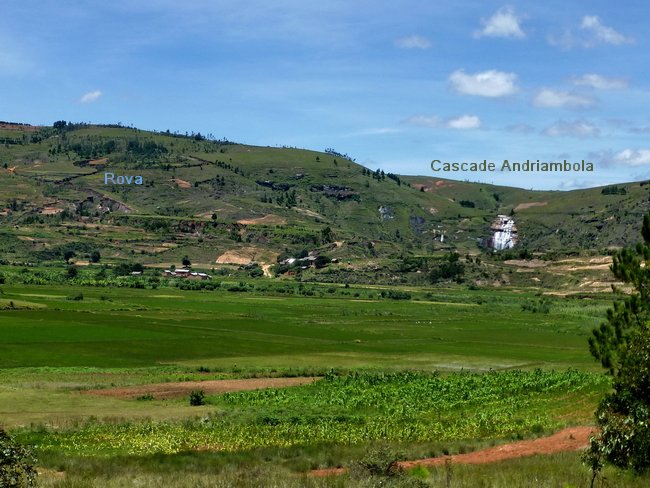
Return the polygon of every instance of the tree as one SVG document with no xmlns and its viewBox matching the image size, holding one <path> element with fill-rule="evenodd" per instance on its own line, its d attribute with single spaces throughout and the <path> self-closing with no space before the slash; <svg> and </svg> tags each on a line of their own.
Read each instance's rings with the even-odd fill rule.
<svg viewBox="0 0 650 488">
<path fill-rule="evenodd" d="M 332 261 L 329 257 L 323 255 L 319 255 L 315 260 L 314 263 L 315 267 L 319 269 L 324 267 Z"/>
<path fill-rule="evenodd" d="M 188 256 L 184 256 L 182 259 L 182 265 L 186 267 L 187 267 L 191 266 L 191 262 Z"/>
<path fill-rule="evenodd" d="M 644 217 L 642 232 L 644 242 L 637 245 L 635 249 L 623 249 L 614 256 L 611 270 L 618 279 L 633 287 L 633 291 L 614 303 L 613 308 L 607 311 L 607 321 L 594 330 L 589 340 L 590 351 L 613 376 L 613 392 L 603 398 L 596 413 L 596 420 L 601 432 L 592 441 L 586 458 L 594 472 L 594 481 L 605 461 L 621 468 L 630 468 L 637 472 L 649 471 L 650 467 L 650 382 L 650 213 Z"/>
<path fill-rule="evenodd" d="M 98 263 L 101 259 L 101 255 L 99 251 L 97 250 L 95 250 L 91 253 L 90 258 L 91 262 L 96 263 Z"/>
<path fill-rule="evenodd" d="M 74 265 L 67 267 L 67 277 L 71 279 L 72 279 L 78 276 L 78 270 Z"/>
<path fill-rule="evenodd" d="M 589 340 L 590 351 L 612 375 L 616 376 L 620 363 L 629 343 L 648 322 L 650 315 L 650 213 L 644 217 L 642 232 L 644 243 L 639 243 L 635 249 L 624 249 L 620 251 L 613 257 L 612 272 L 619 280 L 634 287 L 635 292 L 627 296 L 622 300 L 615 302 L 613 308 L 607 311 L 607 321 L 594 330 Z"/>
<path fill-rule="evenodd" d="M 333 235 L 331 227 L 328 226 L 323 229 L 322 228 L 321 235 L 322 241 L 325 243 L 329 243 L 333 242 Z"/>
<path fill-rule="evenodd" d="M 72 250 L 66 250 L 63 256 L 66 263 L 70 263 L 68 262 L 77 254 Z"/>
</svg>

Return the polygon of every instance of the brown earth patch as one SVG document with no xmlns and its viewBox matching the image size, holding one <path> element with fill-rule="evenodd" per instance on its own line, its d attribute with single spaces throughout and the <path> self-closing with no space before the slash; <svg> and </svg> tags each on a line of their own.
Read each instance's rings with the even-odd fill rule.
<svg viewBox="0 0 650 488">
<path fill-rule="evenodd" d="M 0 123 L 0 130 L 12 130 L 30 132 L 34 132 L 40 129 L 42 126 L 34 126 L 26 124 L 3 123 Z"/>
<path fill-rule="evenodd" d="M 172 178 L 171 181 L 176 184 L 179 188 L 188 189 L 186 188 L 191 188 L 191 184 L 187 181 L 176 178 Z"/>
<path fill-rule="evenodd" d="M 55 215 L 63 212 L 64 210 L 65 209 L 54 207 L 45 207 L 40 213 L 43 215 Z"/>
<path fill-rule="evenodd" d="M 286 220 L 279 216 L 271 214 L 269 214 L 259 218 L 255 218 L 238 220 L 238 223 L 244 225 L 260 225 L 264 224 L 271 225 L 282 225 L 286 224 Z"/>
<path fill-rule="evenodd" d="M 519 211 L 534 207 L 538 207 L 545 206 L 549 203 L 546 201 L 542 201 L 544 202 L 531 202 L 518 204 L 514 209 L 515 211 Z"/>
<path fill-rule="evenodd" d="M 564 274 L 565 273 L 578 271 L 597 270 L 609 270 L 610 266 L 609 264 L 595 264 L 591 265 L 569 265 L 553 266 L 551 270 L 553 272 Z"/>
<path fill-rule="evenodd" d="M 547 262 L 540 260 L 535 259 L 531 260 L 504 260 L 504 264 L 516 266 L 523 268 L 536 268 L 543 267 L 547 266 Z"/>
<path fill-rule="evenodd" d="M 324 217 L 316 212 L 315 212 L 308 209 L 293 207 L 293 210 L 311 217 L 318 218 L 322 218 Z"/>
<path fill-rule="evenodd" d="M 311 383 L 319 379 L 315 377 L 294 377 L 292 378 L 258 378 L 227 380 L 217 380 L 174 382 L 105 389 L 87 390 L 81 393 L 87 394 L 120 398 L 136 398 L 147 394 L 151 395 L 156 399 L 163 399 L 181 397 L 187 395 L 196 390 L 202 390 L 207 394 L 214 394 L 270 388 L 279 388 L 297 386 Z"/>
<path fill-rule="evenodd" d="M 277 256 L 277 254 L 254 247 L 243 247 L 238 249 L 226 251 L 216 259 L 216 263 L 221 264 L 227 264 L 246 265 L 255 262 L 262 264 L 266 264 L 270 262 L 274 263 Z"/>
<path fill-rule="evenodd" d="M 410 469 L 419 465 L 429 467 L 444 465 L 448 460 L 456 464 L 484 464 L 537 455 L 541 455 L 585 449 L 589 443 L 589 437 L 597 431 L 594 427 L 586 426 L 578 426 L 564 429 L 550 436 L 536 439 L 515 442 L 492 447 L 465 454 L 461 454 L 416 460 L 399 462 L 398 466 L 403 469 Z M 310 474 L 316 477 L 321 477 L 346 473 L 346 468 L 332 468 L 326 469 L 312 470 Z"/>
</svg>

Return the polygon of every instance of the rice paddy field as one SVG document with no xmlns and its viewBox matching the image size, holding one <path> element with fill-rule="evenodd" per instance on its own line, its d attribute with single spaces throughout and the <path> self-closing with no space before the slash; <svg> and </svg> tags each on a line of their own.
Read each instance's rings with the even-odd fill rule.
<svg viewBox="0 0 650 488">
<path fill-rule="evenodd" d="M 592 328 L 600 323 L 611 300 L 609 293 L 545 298 L 533 289 L 401 288 L 411 299 L 389 299 L 386 287 L 280 283 L 260 278 L 243 283 L 222 283 L 213 291 L 187 291 L 176 288 L 141 289 L 66 285 L 4 285 L 0 297 L 0 424 L 20 442 L 34 447 L 43 487 L 207 486 L 588 486 L 590 474 L 577 451 L 515 460 L 480 466 L 422 467 L 394 475 L 366 467 L 380 465 L 388 459 L 417 459 L 469 452 L 522 439 L 541 437 L 566 427 L 592 424 L 594 407 L 609 388 L 609 380 L 588 353 L 587 338 Z M 605 472 L 611 486 L 647 486 L 647 480 L 611 470 Z M 344 467 L 343 474 L 320 477 L 309 474 L 312 470 Z"/>
</svg>

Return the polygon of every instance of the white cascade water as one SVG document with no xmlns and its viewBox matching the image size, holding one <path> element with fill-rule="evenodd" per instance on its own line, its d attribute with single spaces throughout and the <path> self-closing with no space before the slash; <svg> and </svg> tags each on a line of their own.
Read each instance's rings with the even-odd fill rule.
<svg viewBox="0 0 650 488">
<path fill-rule="evenodd" d="M 513 235 L 516 231 L 514 219 L 503 215 L 499 215 L 496 220 L 495 225 L 492 227 L 494 231 L 492 238 L 492 245 L 495 250 L 502 250 L 514 247 L 515 242 Z"/>
</svg>

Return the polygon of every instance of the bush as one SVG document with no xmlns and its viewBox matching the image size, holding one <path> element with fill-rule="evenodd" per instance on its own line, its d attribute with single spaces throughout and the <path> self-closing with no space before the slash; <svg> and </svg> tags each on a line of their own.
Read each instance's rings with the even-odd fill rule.
<svg viewBox="0 0 650 488">
<path fill-rule="evenodd" d="M 463 264 L 453 259 L 453 255 L 449 255 L 448 262 L 444 262 L 431 270 L 429 277 L 432 284 L 436 284 L 443 281 L 455 281 L 460 284 L 463 280 L 465 270 Z"/>
<path fill-rule="evenodd" d="M 533 313 L 537 313 L 546 314 L 550 313 L 551 307 L 551 301 L 545 297 L 539 300 L 529 300 L 521 305 L 522 311 L 529 311 Z"/>
<path fill-rule="evenodd" d="M 381 292 L 380 296 L 383 298 L 387 298 L 395 300 L 410 300 L 412 297 L 410 293 L 408 292 L 403 291 L 399 290 L 390 290 L 387 292 Z"/>
<path fill-rule="evenodd" d="M 200 406 L 205 405 L 205 394 L 203 390 L 195 390 L 190 393 L 189 402 L 191 406 Z"/>
<path fill-rule="evenodd" d="M 398 461 L 403 458 L 403 454 L 394 452 L 388 446 L 379 446 L 371 449 L 364 458 L 353 463 L 351 469 L 351 473 L 356 477 L 360 477 L 364 475 L 369 476 L 394 477 L 401 474 L 401 469 L 399 468 Z"/>
<path fill-rule="evenodd" d="M 606 461 L 620 468 L 633 470 L 638 473 L 648 472 L 650 468 L 650 430 L 648 424 L 650 417 L 650 331 L 645 327 L 636 336 L 629 347 L 613 384 L 614 392 L 609 394 L 602 400 L 596 413 L 596 419 L 601 431 L 592 441 L 586 459 L 597 473 L 602 467 L 602 462 Z"/>
<path fill-rule="evenodd" d="M 36 481 L 37 473 L 34 466 L 35 460 L 29 450 L 21 446 L 11 439 L 4 431 L 0 429 L 0 485 L 4 488 L 20 488 L 36 486 Z"/>
</svg>

